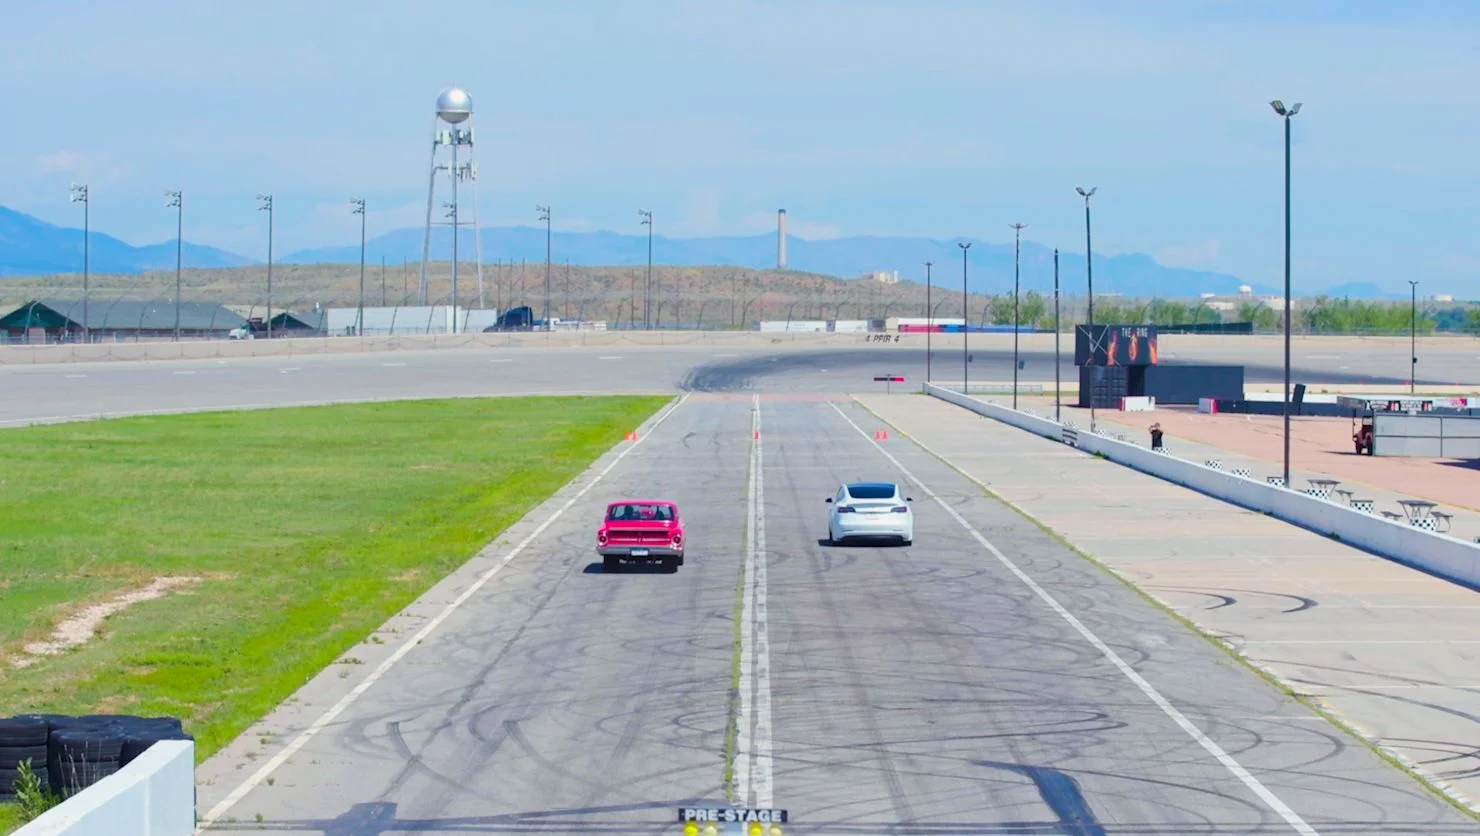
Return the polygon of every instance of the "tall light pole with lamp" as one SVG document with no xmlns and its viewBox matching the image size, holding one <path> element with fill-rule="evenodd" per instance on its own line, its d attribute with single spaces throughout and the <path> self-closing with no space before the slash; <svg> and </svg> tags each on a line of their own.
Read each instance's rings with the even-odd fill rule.
<svg viewBox="0 0 1480 836">
<path fill-rule="evenodd" d="M 1416 364 L 1418 360 L 1416 353 L 1416 288 L 1419 280 L 1409 280 L 1411 291 L 1410 336 L 1411 349 L 1410 354 L 1410 394 L 1416 394 Z"/>
<path fill-rule="evenodd" d="M 934 262 L 927 261 L 925 265 L 927 269 L 927 298 L 926 303 L 927 321 L 926 325 L 927 343 L 927 359 L 926 384 L 931 380 L 931 352 L 933 325 L 933 311 L 931 307 L 931 291 L 932 285 L 931 270 Z"/>
<path fill-rule="evenodd" d="M 546 331 L 550 330 L 551 298 L 551 266 L 552 248 L 551 211 L 549 206 L 537 205 L 538 219 L 546 224 L 547 230 L 547 253 L 545 277 L 545 299 L 543 319 Z"/>
<path fill-rule="evenodd" d="M 183 255 L 183 204 L 181 190 L 166 191 L 167 203 L 167 208 L 177 208 L 177 276 L 175 302 L 174 340 L 178 342 L 180 338 L 181 282 Z"/>
<path fill-rule="evenodd" d="M 1020 266 L 1020 241 L 1021 229 L 1025 228 L 1026 224 L 1016 223 L 1011 225 L 1015 232 L 1014 300 L 1014 341 L 1013 364 L 1013 409 L 1017 410 L 1018 402 L 1019 356 L 1019 288 Z"/>
<path fill-rule="evenodd" d="M 1085 206 L 1086 240 L 1086 260 L 1088 304 L 1087 325 L 1094 326 L 1094 303 L 1092 273 L 1091 216 L 1090 200 L 1097 190 L 1097 187 L 1092 187 L 1087 190 L 1082 187 L 1076 187 L 1076 191 L 1084 198 Z"/>
<path fill-rule="evenodd" d="M 261 194 L 256 196 L 260 203 L 258 210 L 268 212 L 268 240 L 266 290 L 267 294 L 266 311 L 266 335 L 269 340 L 272 336 L 272 277 L 273 255 L 273 196 Z"/>
<path fill-rule="evenodd" d="M 1060 337 L 1061 333 L 1060 320 L 1060 308 L 1059 261 L 1059 251 L 1055 247 L 1054 254 L 1054 312 L 1055 334 L 1055 422 L 1061 422 L 1061 404 Z"/>
<path fill-rule="evenodd" d="M 651 330 L 651 294 L 652 272 L 652 256 L 653 214 L 651 210 L 638 210 L 642 219 L 641 224 L 648 227 L 648 252 L 647 271 L 645 283 L 644 318 L 644 330 Z"/>
<path fill-rule="evenodd" d="M 352 213 L 361 216 L 361 233 L 359 291 L 356 326 L 356 336 L 363 337 L 364 282 L 366 236 L 365 232 L 366 224 L 365 199 L 352 199 Z M 454 321 L 456 309 L 454 300 Z M 454 238 L 456 234 L 456 229 L 454 225 Z"/>
<path fill-rule="evenodd" d="M 969 391 L 969 376 L 968 367 L 969 355 L 968 351 L 969 337 L 969 307 L 967 283 L 967 252 L 972 244 L 968 242 L 957 242 L 962 251 L 963 279 L 963 381 L 962 395 L 966 395 Z"/>
<path fill-rule="evenodd" d="M 90 342 L 88 313 L 89 295 L 90 249 L 90 207 L 88 186 L 84 184 L 80 185 L 74 184 L 70 190 L 70 202 L 82 202 L 84 209 L 84 241 L 82 335 L 84 344 Z"/>
<path fill-rule="evenodd" d="M 1284 385 L 1283 412 L 1283 486 L 1290 488 L 1291 370 L 1291 120 L 1299 111 L 1302 105 L 1298 102 L 1287 108 L 1281 100 L 1273 100 L 1271 106 L 1284 122 L 1285 164 L 1284 171 L 1285 225 L 1284 282 L 1285 313 L 1284 320 Z"/>
</svg>

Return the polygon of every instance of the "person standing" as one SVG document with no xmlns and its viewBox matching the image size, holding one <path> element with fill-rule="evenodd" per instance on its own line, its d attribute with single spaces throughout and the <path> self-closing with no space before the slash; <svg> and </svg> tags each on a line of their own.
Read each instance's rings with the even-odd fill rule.
<svg viewBox="0 0 1480 836">
<path fill-rule="evenodd" d="M 1162 449 L 1163 443 L 1163 431 L 1158 421 L 1150 426 L 1149 430 L 1151 437 L 1151 447 L 1154 451 Z"/>
</svg>

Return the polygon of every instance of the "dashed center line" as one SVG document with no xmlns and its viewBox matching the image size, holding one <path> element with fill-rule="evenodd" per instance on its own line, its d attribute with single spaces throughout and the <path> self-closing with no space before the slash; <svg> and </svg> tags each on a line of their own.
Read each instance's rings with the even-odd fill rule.
<svg viewBox="0 0 1480 836">
<path fill-rule="evenodd" d="M 88 376 L 85 374 L 68 374 L 64 375 L 65 378 L 74 379 L 86 378 Z"/>
<path fill-rule="evenodd" d="M 193 375 L 197 373 L 192 370 L 181 370 L 179 371 L 174 371 L 173 374 L 176 375 Z"/>
<path fill-rule="evenodd" d="M 610 355 L 603 355 L 597 359 L 604 360 L 619 360 L 623 358 L 620 356 Z"/>
<path fill-rule="evenodd" d="M 488 360 L 491 363 L 508 363 L 512 362 L 512 358 L 496 358 Z"/>
<path fill-rule="evenodd" d="M 772 764 L 772 723 L 767 604 L 767 555 L 765 533 L 763 461 L 760 437 L 761 426 L 759 394 L 755 394 L 752 409 L 752 429 L 756 439 L 753 443 L 747 501 L 747 546 L 743 579 L 744 585 L 741 618 L 741 667 L 739 681 L 740 706 L 737 715 L 738 743 L 735 762 L 736 800 L 742 806 L 754 803 L 756 807 L 769 808 L 773 801 Z"/>
<path fill-rule="evenodd" d="M 408 365 L 403 362 L 396 362 L 394 363 L 383 363 L 382 365 L 385 367 L 402 367 Z"/>
</svg>

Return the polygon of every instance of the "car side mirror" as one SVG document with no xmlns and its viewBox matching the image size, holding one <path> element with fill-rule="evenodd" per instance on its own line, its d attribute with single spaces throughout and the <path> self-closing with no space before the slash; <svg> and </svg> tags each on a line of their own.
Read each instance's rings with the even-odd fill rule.
<svg viewBox="0 0 1480 836">
<path fill-rule="evenodd" d="M 833 498 L 828 496 L 825 500 L 826 503 L 831 503 L 833 502 Z"/>
</svg>

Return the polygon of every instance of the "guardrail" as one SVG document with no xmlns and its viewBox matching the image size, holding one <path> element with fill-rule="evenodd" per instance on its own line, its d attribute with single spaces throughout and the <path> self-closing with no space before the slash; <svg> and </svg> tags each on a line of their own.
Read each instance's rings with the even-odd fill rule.
<svg viewBox="0 0 1480 836">
<path fill-rule="evenodd" d="M 1255 481 L 1243 472 L 1228 472 L 1157 452 L 1090 431 L 1076 431 L 1054 421 L 981 400 L 927 382 L 925 393 L 976 413 L 1108 459 L 1122 465 L 1195 490 L 1242 507 L 1267 514 L 1471 588 L 1480 589 L 1480 545 L 1395 522 L 1284 487 Z"/>
<path fill-rule="evenodd" d="M 44 813 L 15 832 L 14 836 L 185 836 L 193 833 L 196 821 L 194 743 L 187 740 L 166 740 L 157 742 L 112 775 L 105 777 Z"/>
</svg>

